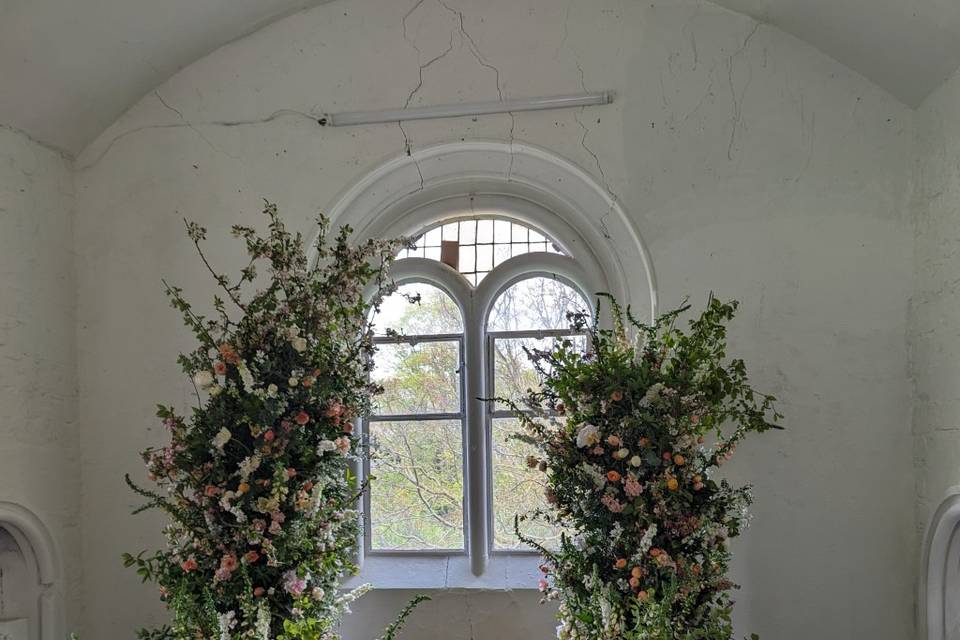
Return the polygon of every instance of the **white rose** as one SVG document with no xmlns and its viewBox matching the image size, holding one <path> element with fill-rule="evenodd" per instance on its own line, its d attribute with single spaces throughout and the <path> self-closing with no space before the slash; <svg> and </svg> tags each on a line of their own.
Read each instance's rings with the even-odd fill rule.
<svg viewBox="0 0 960 640">
<path fill-rule="evenodd" d="M 613 457 L 616 459 L 621 460 L 625 458 L 629 455 L 629 450 L 626 448 L 622 448 L 613 453 Z"/>
<path fill-rule="evenodd" d="M 216 359 L 219 357 L 219 353 L 217 349 L 213 347 L 212 347 L 208 349 L 207 353 L 208 357 L 212 360 Z"/>
<path fill-rule="evenodd" d="M 576 439 L 576 444 L 578 448 L 581 448 L 598 444 L 600 440 L 599 431 L 597 427 L 593 425 L 587 424 L 582 427 L 578 432 Z"/>
<path fill-rule="evenodd" d="M 267 388 L 266 393 L 268 398 L 273 398 L 277 397 L 278 389 L 277 385 L 271 383 Z"/>
<path fill-rule="evenodd" d="M 288 384 L 290 387 L 294 387 L 298 385 L 299 381 L 298 378 L 294 377 L 290 377 L 288 380 Z"/>
<path fill-rule="evenodd" d="M 212 385 L 214 381 L 214 376 L 210 371 L 202 370 L 194 374 L 193 379 L 194 384 L 201 389 L 206 389 Z"/>
<path fill-rule="evenodd" d="M 212 441 L 214 445 L 217 449 L 222 449 L 230 440 L 232 436 L 231 432 L 224 427 L 222 427 L 215 436 Z"/>
<path fill-rule="evenodd" d="M 337 449 L 336 445 L 333 441 L 329 440 L 322 440 L 319 444 L 318 449 L 320 453 L 327 452 L 331 452 Z"/>
<path fill-rule="evenodd" d="M 291 344 L 294 349 L 298 352 L 304 352 L 307 348 L 307 342 L 305 338 L 301 337 L 296 337 L 291 340 Z"/>
<path fill-rule="evenodd" d="M 642 465 L 642 460 L 640 456 L 635 455 L 629 460 L 629 464 L 634 467 L 638 467 Z"/>
<path fill-rule="evenodd" d="M 300 327 L 294 325 L 286 329 L 288 338 L 293 339 L 300 335 Z"/>
</svg>

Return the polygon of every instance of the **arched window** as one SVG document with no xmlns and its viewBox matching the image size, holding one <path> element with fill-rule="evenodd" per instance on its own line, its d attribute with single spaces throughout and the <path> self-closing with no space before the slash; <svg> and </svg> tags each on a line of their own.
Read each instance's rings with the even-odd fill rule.
<svg viewBox="0 0 960 640">
<path fill-rule="evenodd" d="M 476 214 L 429 225 L 418 234 L 413 248 L 402 251 L 393 271 L 400 290 L 385 300 L 374 322 L 378 351 L 372 378 L 384 391 L 365 427 L 375 454 L 367 469 L 371 489 L 365 502 L 366 556 L 466 556 L 474 575 L 483 575 L 491 559 L 532 553 L 514 534 L 514 517 L 544 504 L 540 473 L 526 465 L 529 447 L 509 436 L 518 426 L 508 406 L 481 400 L 494 397 L 518 399 L 539 380 L 525 349 L 544 349 L 556 340 L 571 340 L 585 346 L 585 338 L 569 329 L 568 312 L 590 312 L 590 281 L 578 259 L 546 229 L 499 214 Z M 544 525 L 525 523 L 523 532 L 550 546 L 558 540 L 558 532 Z"/>
</svg>

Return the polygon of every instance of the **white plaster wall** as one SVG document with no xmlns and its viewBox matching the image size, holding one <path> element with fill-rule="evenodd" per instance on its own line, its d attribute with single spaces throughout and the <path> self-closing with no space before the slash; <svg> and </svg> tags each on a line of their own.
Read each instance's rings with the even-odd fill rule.
<svg viewBox="0 0 960 640">
<path fill-rule="evenodd" d="M 173 358 L 189 337 L 163 299 L 160 277 L 184 286 L 193 298 L 211 293 L 180 227 L 184 215 L 210 227 L 210 256 L 219 265 L 240 265 L 239 245 L 223 240 L 231 224 L 256 222 L 261 196 L 277 201 L 293 227 L 309 232 L 310 217 L 376 164 L 406 148 L 462 139 L 520 139 L 566 157 L 592 172 L 621 199 L 650 247 L 665 308 L 689 295 L 700 305 L 710 290 L 744 301 L 732 335 L 734 350 L 747 358 L 758 386 L 780 395 L 790 431 L 765 436 L 745 446 L 729 474 L 757 485 L 754 528 L 737 545 L 738 633 L 785 640 L 869 638 L 899 640 L 913 635 L 914 543 L 909 391 L 905 340 L 913 261 L 908 207 L 912 113 L 862 78 L 790 36 L 704 2 L 625 3 L 618 0 L 344 0 L 287 19 L 194 63 L 139 102 L 76 160 L 80 421 L 82 425 L 85 633 L 98 640 L 125 640 L 134 626 L 163 619 L 155 594 L 119 565 L 118 553 L 161 543 L 158 518 L 126 515 L 135 501 L 122 486 L 123 471 L 143 475 L 135 451 L 162 438 L 152 416 L 155 402 L 191 402 Z M 441 594 L 414 617 L 406 639 L 552 638 L 551 611 L 535 606 L 535 592 Z M 575 92 L 584 88 L 617 90 L 617 103 L 608 108 L 412 123 L 341 129 L 319 128 L 309 114 Z M 345 629 L 348 640 L 372 638 L 409 594 L 383 591 L 361 600 Z"/>
<path fill-rule="evenodd" d="M 960 327 L 958 323 L 960 274 L 960 118 L 960 77 L 959 73 L 936 91 L 916 112 L 917 163 L 914 205 L 916 266 L 910 337 L 911 370 L 916 396 L 913 427 L 915 464 L 917 476 L 917 526 L 922 531 L 946 495 L 960 491 L 960 405 Z"/>
<path fill-rule="evenodd" d="M 71 162 L 14 131 L 0 126 L 0 435 L 0 501 L 15 502 L 37 515 L 52 533 L 65 561 L 67 624 L 79 624 L 81 603 L 79 551 L 80 547 L 79 480 L 75 414 L 76 391 L 75 310 L 75 278 L 73 262 L 73 187 Z"/>
</svg>

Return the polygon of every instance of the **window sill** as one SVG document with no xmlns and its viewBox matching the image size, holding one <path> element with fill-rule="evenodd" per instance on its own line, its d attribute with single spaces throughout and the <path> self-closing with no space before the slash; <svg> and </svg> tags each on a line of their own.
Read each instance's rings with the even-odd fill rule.
<svg viewBox="0 0 960 640">
<path fill-rule="evenodd" d="M 504 554 L 489 557 L 484 575 L 477 576 L 472 573 L 469 558 L 465 555 L 409 556 L 372 555 L 364 559 L 360 574 L 347 579 L 343 584 L 343 588 L 350 589 L 369 582 L 377 589 L 419 589 L 442 590 L 460 589 L 501 591 L 527 589 L 537 589 L 541 574 L 539 570 L 540 558 L 533 554 Z"/>
</svg>

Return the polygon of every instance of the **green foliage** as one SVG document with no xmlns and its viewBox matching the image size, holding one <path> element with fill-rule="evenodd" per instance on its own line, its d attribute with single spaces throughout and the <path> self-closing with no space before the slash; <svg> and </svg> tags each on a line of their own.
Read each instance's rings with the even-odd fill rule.
<svg viewBox="0 0 960 640">
<path fill-rule="evenodd" d="M 262 236 L 250 227 L 235 226 L 232 233 L 244 242 L 250 261 L 233 280 L 215 271 L 200 247 L 207 230 L 187 221 L 188 234 L 221 292 L 213 299 L 214 317 L 199 315 L 176 286 L 166 285 L 167 295 L 197 339 L 197 347 L 177 359 L 197 390 L 198 405 L 188 417 L 161 404 L 156 413 L 170 434 L 169 445 L 142 452 L 149 476 L 158 490 L 144 489 L 126 477 L 129 487 L 146 501 L 136 512 L 156 508 L 167 514 L 166 549 L 123 555 L 124 566 L 134 568 L 143 581 L 155 582 L 173 618 L 169 626 L 139 632 L 141 640 L 269 640 L 275 638 L 332 640 L 348 602 L 366 590 L 338 597 L 340 578 L 355 571 L 352 559 L 359 530 L 359 517 L 354 508 L 363 487 L 358 487 L 348 465 L 365 451 L 353 432 L 353 419 L 370 411 L 371 398 L 381 390 L 367 378 L 374 349 L 368 320 L 383 295 L 393 290 L 386 273 L 403 240 L 371 241 L 352 247 L 347 226 L 330 238 L 327 219 L 319 217 L 318 266 L 308 264 L 301 235 L 287 232 L 273 204 L 265 205 L 268 231 Z M 264 270 L 264 286 L 247 295 L 258 276 L 258 269 Z M 370 289 L 376 291 L 372 301 L 365 294 Z"/>
<path fill-rule="evenodd" d="M 773 397 L 752 390 L 743 361 L 726 357 L 726 327 L 738 305 L 712 299 L 685 332 L 675 325 L 688 306 L 664 315 L 652 325 L 642 324 L 606 295 L 611 314 L 610 330 L 580 313 L 570 316 L 574 329 L 587 332 L 590 346 L 586 353 L 571 340 L 562 340 L 550 350 L 530 350 L 530 355 L 542 377 L 541 389 L 530 393 L 522 406 L 512 404 L 525 430 L 515 437 L 539 450 L 531 462 L 544 472 L 549 512 L 533 514 L 567 530 L 556 550 L 537 545 L 544 557 L 542 589 L 547 599 L 560 599 L 560 640 L 728 640 L 732 635 L 728 540 L 740 534 L 747 521 L 748 487 L 734 488 L 714 474 L 716 468 L 731 458 L 738 442 L 750 433 L 780 428 Z"/>
</svg>

